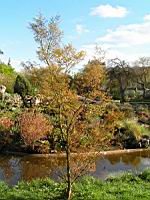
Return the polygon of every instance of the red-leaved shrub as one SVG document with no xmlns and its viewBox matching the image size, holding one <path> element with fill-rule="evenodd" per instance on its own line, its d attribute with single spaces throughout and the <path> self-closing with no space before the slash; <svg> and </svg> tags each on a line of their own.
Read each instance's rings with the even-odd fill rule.
<svg viewBox="0 0 150 200">
<path fill-rule="evenodd" d="M 7 131 L 11 129 L 11 128 L 14 124 L 14 123 L 10 118 L 6 117 L 1 117 L 0 120 L 0 128 Z"/>
<path fill-rule="evenodd" d="M 11 143 L 13 138 L 12 135 L 12 129 L 10 129 L 14 126 L 14 122 L 8 117 L 0 117 L 0 149 L 1 149 L 6 146 L 10 144 Z"/>
<path fill-rule="evenodd" d="M 21 136 L 25 144 L 30 147 L 31 147 L 33 151 L 34 149 L 35 142 L 41 139 L 45 139 L 46 138 L 48 133 L 51 131 L 52 127 L 52 126 L 49 121 L 43 114 L 39 113 L 29 112 L 26 111 L 22 113 L 19 122 L 20 120 L 20 130 Z"/>
</svg>

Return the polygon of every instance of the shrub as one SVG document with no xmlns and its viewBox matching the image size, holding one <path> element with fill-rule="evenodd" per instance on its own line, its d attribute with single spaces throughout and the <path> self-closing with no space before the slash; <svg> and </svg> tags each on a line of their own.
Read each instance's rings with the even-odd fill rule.
<svg viewBox="0 0 150 200">
<path fill-rule="evenodd" d="M 21 115 L 19 122 L 20 124 L 20 128 L 21 136 L 25 144 L 30 147 L 31 147 L 33 151 L 34 149 L 35 142 L 41 139 L 45 139 L 46 138 L 48 133 L 51 131 L 52 127 L 48 120 L 44 115 L 40 113 L 36 113 L 32 112 L 24 111 Z"/>
<path fill-rule="evenodd" d="M 149 112 L 149 110 L 148 105 L 141 105 L 137 104 L 135 108 L 135 109 L 137 113 L 144 112 L 148 114 Z"/>
<path fill-rule="evenodd" d="M 21 98 L 18 94 L 15 94 L 5 93 L 4 97 L 4 101 L 0 101 L 0 110 L 3 111 L 1 110 L 5 111 L 5 113 L 9 111 L 13 111 L 14 112 L 16 110 L 21 108 L 23 104 L 23 102 Z"/>
<path fill-rule="evenodd" d="M 8 117 L 0 117 L 0 147 L 1 149 L 12 142 L 12 134 L 13 136 L 12 132 L 12 128 L 14 124 L 14 122 Z"/>
<path fill-rule="evenodd" d="M 135 116 L 135 114 L 134 109 L 132 105 L 128 103 L 123 103 L 125 104 L 121 104 L 120 107 L 120 112 L 121 110 L 124 114 L 124 117 L 127 118 L 131 118 Z"/>
<path fill-rule="evenodd" d="M 124 120 L 123 122 L 122 120 L 121 126 L 125 128 L 129 131 L 138 139 L 139 139 L 142 134 L 142 128 L 136 121 L 132 120 Z"/>
<path fill-rule="evenodd" d="M 142 136 L 143 135 L 147 135 L 148 131 L 149 130 L 139 124 L 138 123 L 137 121 L 127 119 L 120 122 L 118 125 L 119 128 L 116 129 L 115 136 L 115 140 L 121 144 L 124 148 L 135 148 L 139 147 L 139 143 L 138 145 L 139 140 Z"/>
<path fill-rule="evenodd" d="M 4 103 L 6 104 L 6 108 L 10 110 L 12 110 L 16 108 L 21 108 L 22 104 L 23 103 L 20 95 L 16 94 L 10 95 L 12 94 L 6 93 L 5 96 Z"/>
<path fill-rule="evenodd" d="M 10 130 L 13 125 L 14 125 L 13 121 L 9 118 L 5 117 L 1 117 L 0 120 L 0 130 L 2 130 L 6 131 Z"/>
<path fill-rule="evenodd" d="M 48 141 L 49 140 L 44 140 L 36 142 L 35 147 L 37 152 L 40 153 L 49 153 L 50 151 L 50 145 Z"/>
</svg>

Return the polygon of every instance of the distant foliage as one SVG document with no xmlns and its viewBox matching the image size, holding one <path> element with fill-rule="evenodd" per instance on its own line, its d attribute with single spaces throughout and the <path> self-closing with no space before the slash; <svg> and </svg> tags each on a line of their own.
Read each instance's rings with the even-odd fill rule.
<svg viewBox="0 0 150 200">
<path fill-rule="evenodd" d="M 4 64 L 5 63 L 0 63 L 0 85 L 5 85 L 6 87 L 6 92 L 13 93 L 13 85 L 14 85 L 17 74 L 12 66 Z"/>
<path fill-rule="evenodd" d="M 30 147 L 34 150 L 35 142 L 41 139 L 45 139 L 46 138 L 48 133 L 51 131 L 52 127 L 49 122 L 47 118 L 42 114 L 40 113 L 36 113 L 30 112 L 24 111 L 26 112 L 23 112 L 20 118 L 20 128 L 21 136 L 25 144 Z"/>
<path fill-rule="evenodd" d="M 10 65 L 7 65 L 3 63 L 1 63 L 0 66 L 0 73 L 7 75 L 11 75 L 15 73 L 15 72 L 14 68 Z"/>
</svg>

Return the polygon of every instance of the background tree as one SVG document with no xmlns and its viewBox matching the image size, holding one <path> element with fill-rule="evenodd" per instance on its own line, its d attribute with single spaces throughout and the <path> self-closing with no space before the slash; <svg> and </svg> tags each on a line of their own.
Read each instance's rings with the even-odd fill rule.
<svg viewBox="0 0 150 200">
<path fill-rule="evenodd" d="M 117 85 L 119 89 L 120 96 L 121 102 L 125 102 L 125 92 L 129 85 L 130 85 L 131 81 L 132 77 L 133 79 L 132 73 L 133 75 L 133 71 L 129 66 L 129 65 L 126 61 L 122 60 L 118 59 L 120 58 L 117 58 L 110 60 L 108 64 L 109 68 L 108 71 L 109 85 L 110 88 L 112 84 L 113 86 L 112 82 L 114 82 L 114 79 L 117 83 Z"/>
<path fill-rule="evenodd" d="M 143 99 L 147 98 L 146 97 L 146 90 L 149 89 L 150 89 L 150 57 L 143 57 L 139 58 L 135 63 L 134 70 L 135 77 L 136 79 L 137 87 L 138 87 L 143 90 Z"/>
<path fill-rule="evenodd" d="M 76 74 L 74 79 L 74 83 L 77 90 L 77 93 L 82 96 L 90 98 L 90 96 L 91 98 L 93 93 L 95 97 L 95 95 L 96 90 L 100 95 L 100 93 L 103 89 L 103 82 L 105 78 L 105 63 L 100 63 L 102 62 L 97 59 L 92 59 L 94 60 L 89 61 L 87 65 L 86 64 L 82 71 Z"/>
<path fill-rule="evenodd" d="M 106 51 L 102 48 L 100 47 L 102 46 L 96 45 L 95 48 L 95 54 L 93 58 L 93 60 L 98 60 L 100 63 L 105 65 L 106 61 Z"/>
</svg>

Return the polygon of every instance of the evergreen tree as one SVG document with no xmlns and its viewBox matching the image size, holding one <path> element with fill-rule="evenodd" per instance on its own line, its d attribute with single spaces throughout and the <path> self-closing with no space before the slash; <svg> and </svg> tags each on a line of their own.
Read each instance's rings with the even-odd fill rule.
<svg viewBox="0 0 150 200">
<path fill-rule="evenodd" d="M 15 84 L 14 87 L 14 93 L 16 93 L 20 95 L 22 98 L 24 102 L 24 100 L 26 95 L 30 94 L 31 90 L 31 86 L 28 80 L 24 77 L 20 75 L 19 74 L 16 78 Z"/>
</svg>

